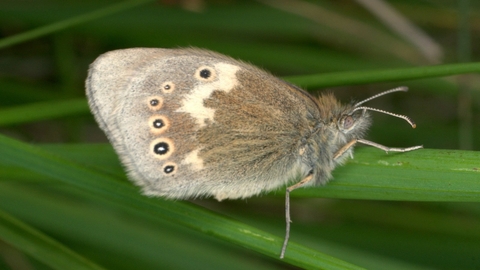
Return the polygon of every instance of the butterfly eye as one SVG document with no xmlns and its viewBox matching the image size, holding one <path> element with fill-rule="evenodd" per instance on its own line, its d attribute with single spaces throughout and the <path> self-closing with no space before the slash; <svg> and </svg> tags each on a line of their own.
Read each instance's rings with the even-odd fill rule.
<svg viewBox="0 0 480 270">
<path fill-rule="evenodd" d="M 344 118 L 343 125 L 344 130 L 348 130 L 352 128 L 355 122 L 352 116 L 347 116 Z"/>
</svg>

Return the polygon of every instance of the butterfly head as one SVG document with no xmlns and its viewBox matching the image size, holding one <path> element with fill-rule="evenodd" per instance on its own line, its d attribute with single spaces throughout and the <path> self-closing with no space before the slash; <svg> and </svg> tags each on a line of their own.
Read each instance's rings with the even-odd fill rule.
<svg viewBox="0 0 480 270">
<path fill-rule="evenodd" d="M 320 115 L 322 124 L 325 128 L 330 133 L 329 140 L 334 140 L 336 145 L 338 143 L 342 144 L 355 138 L 362 138 L 365 134 L 371 124 L 371 117 L 367 110 L 358 110 L 355 103 L 345 104 L 341 104 L 330 92 L 322 95 L 318 98 L 318 103 L 320 111 Z"/>
<path fill-rule="evenodd" d="M 365 110 L 356 110 L 355 105 L 350 105 L 350 104 L 343 107 L 344 109 L 342 113 L 337 117 L 335 123 L 339 133 L 345 137 L 346 141 L 356 138 L 361 138 L 364 136 L 371 124 L 371 118 L 369 113 Z"/>
<path fill-rule="evenodd" d="M 329 144 L 336 147 L 330 150 L 336 151 L 336 148 L 340 148 L 346 143 L 356 139 L 362 139 L 367 131 L 371 124 L 371 119 L 369 111 L 374 111 L 390 115 L 395 117 L 404 119 L 406 121 L 414 128 L 416 127 L 415 123 L 407 116 L 393 113 L 370 107 L 363 106 L 363 104 L 371 100 L 387 94 L 402 91 L 408 91 L 407 87 L 399 87 L 378 94 L 359 102 L 346 105 L 342 105 L 331 93 L 323 94 L 318 98 L 317 102 L 320 112 L 321 121 L 327 134 L 322 137 L 332 143 Z"/>
</svg>

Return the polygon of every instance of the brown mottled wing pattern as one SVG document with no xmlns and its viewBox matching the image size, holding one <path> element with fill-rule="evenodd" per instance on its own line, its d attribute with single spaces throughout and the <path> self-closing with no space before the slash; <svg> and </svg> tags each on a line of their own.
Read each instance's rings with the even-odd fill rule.
<svg viewBox="0 0 480 270">
<path fill-rule="evenodd" d="M 130 177 L 141 186 L 146 194 L 174 198 L 183 198 L 213 195 L 218 199 L 247 197 L 276 188 L 297 177 L 305 176 L 310 169 L 302 163 L 302 141 L 312 128 L 313 119 L 318 117 L 318 110 L 307 94 L 255 67 L 219 54 L 199 49 L 153 49 L 138 48 L 110 52 L 100 57 L 92 64 L 87 82 L 87 93 L 90 105 L 100 126 L 106 133 L 129 172 Z"/>
</svg>

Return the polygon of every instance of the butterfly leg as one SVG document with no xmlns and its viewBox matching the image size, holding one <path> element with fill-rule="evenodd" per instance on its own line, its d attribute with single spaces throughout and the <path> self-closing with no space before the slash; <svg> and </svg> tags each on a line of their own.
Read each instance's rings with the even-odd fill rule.
<svg viewBox="0 0 480 270">
<path fill-rule="evenodd" d="M 341 156 L 348 150 L 352 147 L 357 143 L 361 143 L 367 145 L 383 150 L 388 153 L 389 152 L 406 152 L 415 150 L 423 148 L 423 146 L 416 146 L 404 148 L 395 148 L 389 147 L 370 141 L 362 139 L 353 139 L 335 153 L 334 158 L 334 160 L 338 159 Z"/>
<path fill-rule="evenodd" d="M 309 182 L 313 179 L 313 173 L 311 173 L 302 180 L 294 185 L 287 187 L 286 192 L 285 210 L 286 222 L 286 232 L 283 245 L 282 248 L 280 258 L 283 259 L 284 257 L 289 238 L 290 230 L 290 223 L 292 222 L 290 216 L 290 192 L 304 185 Z"/>
<path fill-rule="evenodd" d="M 362 139 L 357 139 L 356 141 L 363 144 L 372 146 L 379 149 L 383 150 L 388 153 L 389 152 L 406 152 L 415 150 L 423 148 L 423 145 L 410 147 L 402 148 L 395 148 L 384 146 L 380 144 L 366 140 Z"/>
<path fill-rule="evenodd" d="M 355 145 L 358 141 L 358 139 L 353 139 L 336 152 L 333 158 L 335 160 L 339 158 L 341 156 L 348 150 Z"/>
</svg>

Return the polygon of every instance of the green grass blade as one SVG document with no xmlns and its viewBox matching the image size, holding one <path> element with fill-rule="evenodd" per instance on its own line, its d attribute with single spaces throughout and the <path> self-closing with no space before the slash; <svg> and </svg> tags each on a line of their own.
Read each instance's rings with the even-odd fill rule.
<svg viewBox="0 0 480 270">
<path fill-rule="evenodd" d="M 65 269 L 92 270 L 98 269 L 99 270 L 103 268 L 74 252 L 65 246 L 8 214 L 0 210 L 0 239 L 5 242 L 13 246 L 48 266 L 52 268 L 61 270 Z"/>
<path fill-rule="evenodd" d="M 423 79 L 427 78 L 438 77 L 480 72 L 480 63 L 463 63 L 461 64 L 451 64 L 431 66 L 414 67 L 376 70 L 343 72 L 301 76 L 287 77 L 285 79 L 293 83 L 309 88 L 316 88 L 337 86 L 350 85 L 355 85 L 379 82 L 388 82 L 406 80 Z"/>
<path fill-rule="evenodd" d="M 18 124 L 37 121 L 70 116 L 87 113 L 89 111 L 86 99 L 82 98 L 80 99 L 76 99 L 61 101 L 51 101 L 31 104 L 2 109 L 0 111 L 0 126 L 4 126 L 14 124 Z"/>
<path fill-rule="evenodd" d="M 88 169 L 82 166 L 55 156 L 38 148 L 0 135 L 0 146 L 2 150 L 0 162 L 21 167 L 62 181 L 90 192 L 110 202 L 128 209 L 136 209 L 146 215 L 180 224 L 256 251 L 277 259 L 283 239 L 249 226 L 184 202 L 168 201 L 150 198 L 140 195 L 137 189 L 125 182 L 121 182 L 116 179 Z M 285 261 L 300 267 L 311 268 L 346 269 L 360 269 L 355 266 L 329 256 L 304 247 L 292 242 L 289 247 Z"/>
<path fill-rule="evenodd" d="M 24 33 L 9 37 L 0 40 L 0 49 L 4 48 L 34 39 L 43 36 L 57 32 L 68 28 L 73 26 L 78 25 L 113 14 L 119 12 L 127 10 L 132 8 L 149 2 L 153 2 L 153 0 L 129 0 L 112 5 L 105 8 L 96 10 L 86 14 L 84 14 L 61 21 L 29 31 Z"/>
<path fill-rule="evenodd" d="M 362 147 L 357 150 L 354 159 L 348 161 L 346 165 L 338 168 L 334 172 L 334 180 L 324 187 L 303 189 L 293 192 L 291 196 L 310 197 L 386 200 L 424 201 L 480 202 L 480 151 L 422 149 L 406 153 L 391 153 L 387 154 L 377 149 Z"/>
</svg>

